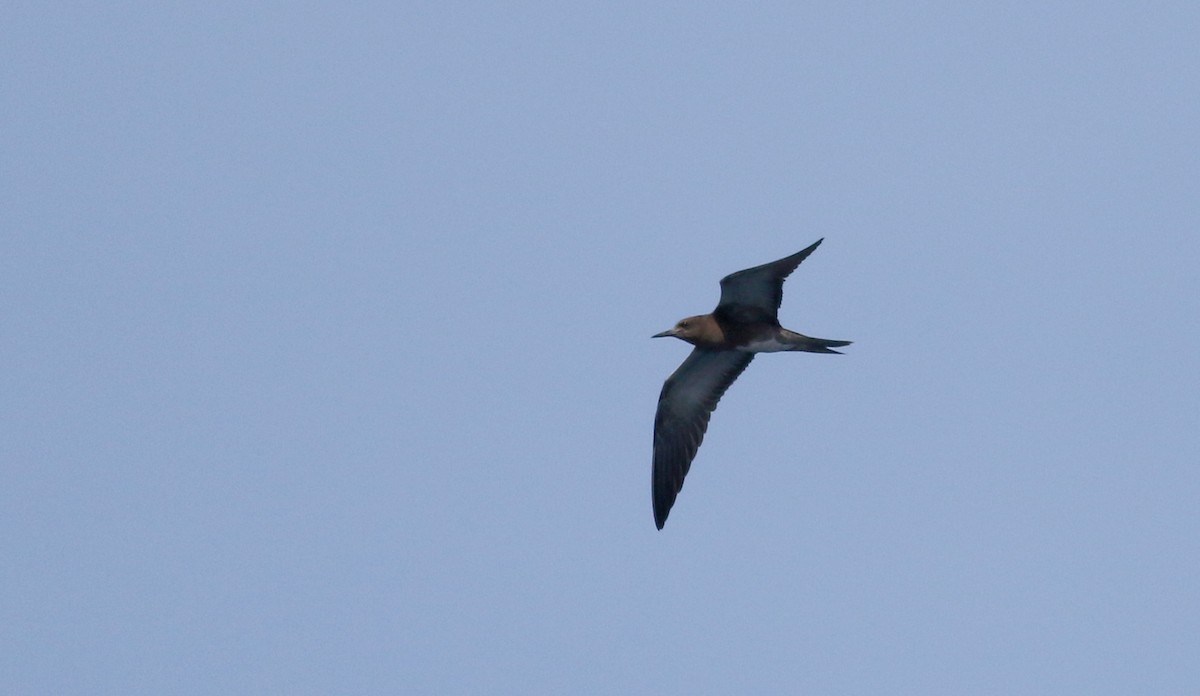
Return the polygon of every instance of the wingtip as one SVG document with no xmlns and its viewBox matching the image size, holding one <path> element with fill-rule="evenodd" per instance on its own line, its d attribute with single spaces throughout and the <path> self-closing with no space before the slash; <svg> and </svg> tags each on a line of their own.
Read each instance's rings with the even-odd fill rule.
<svg viewBox="0 0 1200 696">
<path fill-rule="evenodd" d="M 662 530 L 664 528 L 667 517 L 669 513 L 669 507 L 665 510 L 661 509 L 659 505 L 655 503 L 653 511 L 655 524 L 658 530 Z"/>
</svg>

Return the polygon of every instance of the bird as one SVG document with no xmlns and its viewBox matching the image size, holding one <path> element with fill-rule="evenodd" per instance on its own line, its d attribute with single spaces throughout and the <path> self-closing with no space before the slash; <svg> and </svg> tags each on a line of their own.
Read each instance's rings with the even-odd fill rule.
<svg viewBox="0 0 1200 696">
<path fill-rule="evenodd" d="M 726 391 L 751 362 L 757 353 L 791 351 L 841 354 L 835 349 L 849 345 L 851 341 L 814 338 L 782 327 L 777 318 L 784 280 L 823 242 L 823 237 L 801 251 L 781 259 L 730 274 L 720 281 L 720 302 L 710 314 L 691 316 L 680 320 L 671 329 L 655 334 L 651 338 L 674 337 L 693 345 L 693 350 L 664 383 L 658 401 L 654 424 L 652 479 L 652 496 L 654 520 L 659 531 L 663 528 L 707 429 L 711 414 Z"/>
</svg>

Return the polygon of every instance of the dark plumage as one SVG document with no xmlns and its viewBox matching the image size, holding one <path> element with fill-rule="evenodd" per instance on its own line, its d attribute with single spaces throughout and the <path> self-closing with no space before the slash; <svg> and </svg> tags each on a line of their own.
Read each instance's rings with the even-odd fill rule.
<svg viewBox="0 0 1200 696">
<path fill-rule="evenodd" d="M 666 381 L 660 394 L 655 420 L 652 483 L 653 508 L 656 525 L 661 530 L 704 436 L 711 414 L 721 397 L 759 352 L 798 351 L 825 353 L 839 353 L 835 349 L 851 342 L 814 338 L 780 327 L 776 313 L 781 303 L 783 282 L 792 271 L 824 241 L 819 240 L 804 250 L 779 260 L 731 274 L 721 280 L 721 298 L 713 313 L 681 319 L 673 328 L 653 337 L 675 336 L 696 346 L 692 352 Z"/>
</svg>

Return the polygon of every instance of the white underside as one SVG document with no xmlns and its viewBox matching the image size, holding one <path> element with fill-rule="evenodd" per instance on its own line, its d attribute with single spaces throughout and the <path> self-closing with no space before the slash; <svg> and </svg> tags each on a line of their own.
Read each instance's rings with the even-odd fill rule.
<svg viewBox="0 0 1200 696">
<path fill-rule="evenodd" d="M 795 345 L 779 341 L 776 337 L 771 338 L 748 343 L 744 346 L 737 347 L 739 351 L 756 353 L 765 352 L 779 352 L 793 350 Z"/>
</svg>

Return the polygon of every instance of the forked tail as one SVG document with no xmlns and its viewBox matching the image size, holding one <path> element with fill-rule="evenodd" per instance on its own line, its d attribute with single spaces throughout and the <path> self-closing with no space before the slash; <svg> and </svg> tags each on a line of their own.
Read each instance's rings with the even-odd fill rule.
<svg viewBox="0 0 1200 696">
<path fill-rule="evenodd" d="M 783 335 L 792 346 L 791 351 L 797 351 L 840 354 L 840 351 L 832 349 L 851 345 L 852 341 L 834 340 L 811 337 L 788 330 L 783 328 Z"/>
</svg>

